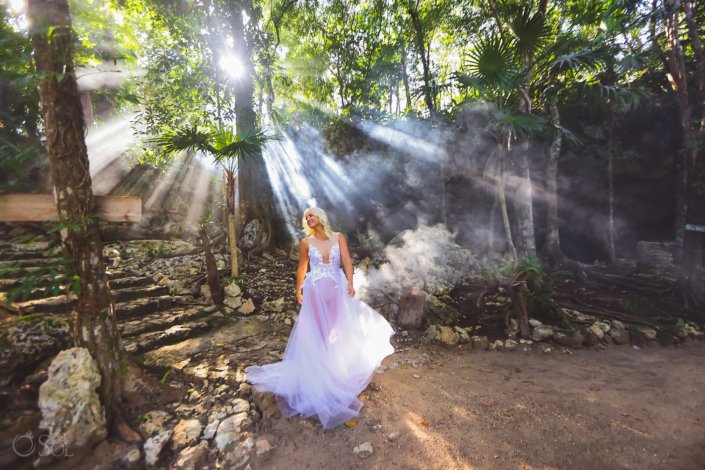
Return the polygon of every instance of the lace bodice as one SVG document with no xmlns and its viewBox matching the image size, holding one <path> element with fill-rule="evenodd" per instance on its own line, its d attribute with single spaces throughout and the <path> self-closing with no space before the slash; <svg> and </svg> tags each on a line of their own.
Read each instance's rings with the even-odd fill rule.
<svg viewBox="0 0 705 470">
<path fill-rule="evenodd" d="M 331 239 L 327 241 L 318 240 L 312 237 L 308 237 L 309 243 L 309 252 L 308 250 L 311 271 L 306 275 L 306 279 L 314 286 L 316 281 L 324 277 L 328 277 L 336 282 L 336 287 L 338 287 L 338 281 L 342 272 L 340 265 L 340 246 L 338 242 L 339 233 L 333 233 Z"/>
</svg>

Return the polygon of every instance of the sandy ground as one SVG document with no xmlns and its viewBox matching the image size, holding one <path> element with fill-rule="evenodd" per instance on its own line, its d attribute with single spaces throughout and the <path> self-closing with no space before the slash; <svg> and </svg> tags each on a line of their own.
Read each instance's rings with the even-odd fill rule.
<svg viewBox="0 0 705 470">
<path fill-rule="evenodd" d="M 556 351 L 470 352 L 450 351 L 421 345 L 415 352 L 428 352 L 432 359 L 420 368 L 394 369 L 375 376 L 371 387 L 360 396 L 365 405 L 355 427 L 324 430 L 316 420 L 276 415 L 264 422 L 259 434 L 276 446 L 266 461 L 254 455 L 250 462 L 253 469 L 518 469 L 705 469 L 705 343 L 693 343 L 681 348 L 633 349 L 626 345 L 601 351 L 583 350 L 571 355 Z M 375 453 L 364 460 L 352 452 L 354 447 L 365 442 L 371 442 Z M 382 361 L 385 366 L 401 357 L 398 352 Z M 388 441 L 387 436 L 393 432 L 401 433 L 395 443 Z"/>
</svg>

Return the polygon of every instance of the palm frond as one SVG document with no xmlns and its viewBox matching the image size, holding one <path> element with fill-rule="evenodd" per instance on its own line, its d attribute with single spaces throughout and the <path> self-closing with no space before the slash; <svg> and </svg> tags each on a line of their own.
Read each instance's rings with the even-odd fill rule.
<svg viewBox="0 0 705 470">
<path fill-rule="evenodd" d="M 635 54 L 624 57 L 619 63 L 616 71 L 620 74 L 626 72 L 630 70 L 638 70 L 642 69 L 644 65 L 648 63 L 650 59 L 648 52 L 642 52 Z"/>
<path fill-rule="evenodd" d="M 500 87 L 506 84 L 516 72 L 516 69 L 512 53 L 505 41 L 500 38 L 495 37 L 483 39 L 476 43 L 467 56 L 466 65 L 471 74 L 471 77 L 480 82 L 486 87 Z"/>
<path fill-rule="evenodd" d="M 540 125 L 540 119 L 536 116 L 524 113 L 514 109 L 499 109 L 493 112 L 491 125 L 505 135 L 509 133 L 517 137 L 521 137 L 525 136 L 530 132 L 539 129 Z"/>
<path fill-rule="evenodd" d="M 213 148 L 209 142 L 212 136 L 211 132 L 200 131 L 196 125 L 190 128 L 185 128 L 169 132 L 161 136 L 148 140 L 161 148 L 163 155 L 168 156 L 186 150 L 199 150 L 211 153 L 213 152 Z"/>
<path fill-rule="evenodd" d="M 562 73 L 579 71 L 584 70 L 593 70 L 606 63 L 609 59 L 609 50 L 604 46 L 594 50 L 584 50 L 559 56 L 552 60 L 549 66 L 553 73 Z"/>
<path fill-rule="evenodd" d="M 603 83 L 582 83 L 578 84 L 578 90 L 579 94 L 600 104 L 610 103 L 614 107 L 619 110 L 625 110 L 638 107 L 644 102 L 650 100 L 651 96 L 643 89 L 636 87 L 612 86 L 602 84 Z"/>
<path fill-rule="evenodd" d="M 546 22 L 543 13 L 532 14 L 531 8 L 527 6 L 522 13 L 509 22 L 509 26 L 514 35 L 516 47 L 521 55 L 533 52 L 539 47 L 544 40 L 550 33 L 550 29 Z"/>
<path fill-rule="evenodd" d="M 258 127 L 241 134 L 224 132 L 222 135 L 216 135 L 216 139 L 219 143 L 217 151 L 214 155 L 215 161 L 220 164 L 229 168 L 240 159 L 259 157 L 265 144 L 271 141 L 281 140 L 278 135 L 270 135 L 265 128 Z"/>
</svg>

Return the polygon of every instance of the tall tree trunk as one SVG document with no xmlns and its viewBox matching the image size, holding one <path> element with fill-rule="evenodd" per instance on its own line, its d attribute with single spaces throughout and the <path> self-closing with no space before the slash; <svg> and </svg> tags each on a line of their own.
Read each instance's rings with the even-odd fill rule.
<svg viewBox="0 0 705 470">
<path fill-rule="evenodd" d="M 226 200 L 228 227 L 228 236 L 231 259 L 231 277 L 235 278 L 239 276 L 237 240 L 235 217 L 235 207 L 234 203 L 235 187 L 237 180 L 234 175 L 234 173 L 228 170 L 225 170 L 226 176 Z"/>
<path fill-rule="evenodd" d="M 609 208 L 608 231 L 608 253 L 610 262 L 614 262 L 616 258 L 615 247 L 614 215 L 614 199 L 613 176 L 613 153 L 610 141 L 610 147 L 608 151 L 608 192 Z"/>
<path fill-rule="evenodd" d="M 518 261 L 516 249 L 512 241 L 511 229 L 508 216 L 505 192 L 505 176 L 506 154 L 510 149 L 511 134 L 506 137 L 506 152 L 503 141 L 498 144 L 499 156 L 499 195 L 505 231 L 508 247 L 516 263 Z"/>
<path fill-rule="evenodd" d="M 674 236 L 676 245 L 682 250 L 685 234 L 685 229 L 687 212 L 688 182 L 688 171 L 686 165 L 685 157 L 681 152 L 677 152 L 674 157 L 675 189 L 675 219 Z M 680 256 L 677 258 L 680 260 Z"/>
<path fill-rule="evenodd" d="M 667 62 L 669 72 L 667 76 L 676 95 L 682 124 L 684 140 L 685 163 L 687 174 L 687 196 L 686 223 L 697 224 L 703 224 L 703 205 L 702 196 L 698 194 L 696 184 L 702 164 L 697 158 L 697 133 L 693 126 L 687 87 L 685 60 L 679 37 L 679 25 L 678 16 L 680 12 L 680 0 L 665 0 L 669 7 L 669 12 L 664 21 L 664 27 L 669 47 Z M 685 231 L 684 240 L 679 272 L 676 282 L 676 288 L 684 294 L 698 296 L 702 294 L 701 268 L 702 262 L 702 236 L 701 232 Z"/>
<path fill-rule="evenodd" d="M 412 102 L 410 90 L 409 80 L 407 68 L 406 56 L 407 52 L 405 42 L 402 42 L 402 49 L 401 53 L 402 63 L 402 76 L 404 85 L 406 102 L 406 107 L 405 112 L 408 112 L 412 107 Z"/>
<path fill-rule="evenodd" d="M 81 289 L 72 314 L 74 339 L 78 346 L 87 348 L 96 361 L 102 377 L 99 394 L 110 423 L 116 417 L 122 401 L 122 381 L 121 370 L 129 359 L 124 350 L 117 325 L 114 308 L 106 277 L 102 254 L 102 246 L 97 223 L 90 223 L 87 216 L 95 213 L 95 208 L 86 146 L 84 140 L 85 122 L 74 73 L 73 54 L 74 37 L 67 0 L 29 0 L 27 12 L 31 31 L 43 31 L 32 34 L 32 42 L 38 71 L 47 73 L 40 81 L 39 87 L 48 155 L 58 214 L 58 224 L 77 224 L 78 230 L 67 228 L 60 231 L 64 257 L 73 261 L 72 266 L 81 283 Z"/>
<path fill-rule="evenodd" d="M 525 258 L 529 253 L 536 254 L 535 232 L 534 228 L 533 215 L 532 186 L 531 181 L 529 159 L 529 140 L 525 138 L 514 161 L 517 167 L 517 177 L 518 181 L 515 199 L 517 229 L 517 255 L 521 258 Z M 522 67 L 526 72 L 518 88 L 519 98 L 518 109 L 525 114 L 532 114 L 532 103 L 530 94 L 532 75 L 531 71 L 534 63 L 534 52 L 528 52 L 524 54 Z"/>
<path fill-rule="evenodd" d="M 692 2 L 689 0 L 684 0 L 683 5 L 690 38 L 696 64 L 696 69 L 698 77 L 698 82 L 701 95 L 701 99 L 705 99 L 705 58 L 702 49 L 702 43 L 699 34 L 699 28 L 695 21 L 693 13 Z M 703 115 L 700 124 L 700 129 L 701 133 L 705 131 L 705 106 L 703 109 Z"/>
<path fill-rule="evenodd" d="M 414 4 L 414 0 L 408 0 L 407 6 L 407 10 L 411 18 L 415 33 L 415 38 L 417 53 L 422 63 L 424 87 L 424 97 L 429 113 L 431 119 L 435 118 L 435 99 L 433 90 L 430 67 L 430 45 L 427 49 L 425 35 L 418 11 L 418 0 Z"/>
<path fill-rule="evenodd" d="M 260 154 L 247 158 L 241 159 L 238 163 L 238 174 L 237 178 L 239 191 L 240 220 L 235 232 L 240 232 L 247 224 L 255 220 L 259 220 L 261 224 L 254 243 L 251 247 L 243 246 L 244 250 L 250 250 L 255 253 L 270 249 L 274 242 L 273 224 L 277 222 L 277 214 L 273 190 L 267 171 L 264 159 Z M 236 123 L 238 132 L 246 132 L 256 128 L 256 117 L 253 107 L 253 72 L 251 56 L 251 39 L 245 28 L 243 16 L 244 4 L 240 2 L 233 2 L 232 27 L 234 38 L 234 45 L 236 56 L 240 59 L 243 69 L 243 75 L 235 82 L 234 91 L 235 99 Z M 248 11 L 248 16 L 254 19 L 254 12 Z"/>
<path fill-rule="evenodd" d="M 557 262 L 566 258 L 560 247 L 558 207 L 557 184 L 557 169 L 562 143 L 562 136 L 560 128 L 560 115 L 556 103 L 553 102 L 549 104 L 549 111 L 556 127 L 556 133 L 549 149 L 549 158 L 548 167 L 546 172 L 547 214 L 547 228 L 545 244 L 542 250 L 542 255 L 546 256 L 554 262 Z"/>
</svg>

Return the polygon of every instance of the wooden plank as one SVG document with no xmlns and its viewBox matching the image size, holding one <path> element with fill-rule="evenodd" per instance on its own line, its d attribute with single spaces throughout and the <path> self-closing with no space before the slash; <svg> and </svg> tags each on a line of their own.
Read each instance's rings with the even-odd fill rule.
<svg viewBox="0 0 705 470">
<path fill-rule="evenodd" d="M 705 226 L 701 225 L 686 224 L 686 226 L 685 230 L 688 231 L 705 232 Z"/>
<path fill-rule="evenodd" d="M 57 212 L 53 194 L 28 194 L 6 193 L 0 196 L 0 221 L 13 222 L 45 221 L 57 217 Z M 98 214 L 102 216 L 101 221 L 118 222 L 140 222 L 142 218 L 142 199 L 138 197 L 104 196 L 95 196 L 96 209 Z"/>
</svg>

